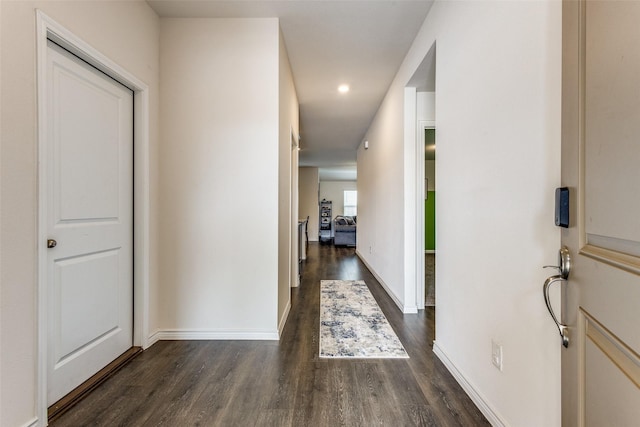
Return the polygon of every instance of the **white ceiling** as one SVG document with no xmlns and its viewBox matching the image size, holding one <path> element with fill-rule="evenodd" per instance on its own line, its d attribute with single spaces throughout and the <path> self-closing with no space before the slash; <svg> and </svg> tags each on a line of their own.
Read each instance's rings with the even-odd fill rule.
<svg viewBox="0 0 640 427">
<path fill-rule="evenodd" d="M 331 167 L 343 172 L 346 168 L 355 171 L 356 151 L 406 53 L 424 20 L 433 0 L 289 0 L 282 1 L 262 0 L 147 0 L 148 4 L 162 17 L 278 17 L 289 55 L 300 106 L 301 166 Z M 348 84 L 352 90 L 345 94 L 338 93 L 337 88 L 340 84 Z"/>
</svg>

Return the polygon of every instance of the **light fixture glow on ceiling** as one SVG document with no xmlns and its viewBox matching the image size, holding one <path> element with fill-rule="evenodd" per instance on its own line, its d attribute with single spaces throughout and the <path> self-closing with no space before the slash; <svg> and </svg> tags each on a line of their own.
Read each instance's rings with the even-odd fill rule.
<svg viewBox="0 0 640 427">
<path fill-rule="evenodd" d="M 349 92 L 350 89 L 348 85 L 344 84 L 343 84 L 338 87 L 338 91 L 341 93 L 345 93 Z"/>
</svg>

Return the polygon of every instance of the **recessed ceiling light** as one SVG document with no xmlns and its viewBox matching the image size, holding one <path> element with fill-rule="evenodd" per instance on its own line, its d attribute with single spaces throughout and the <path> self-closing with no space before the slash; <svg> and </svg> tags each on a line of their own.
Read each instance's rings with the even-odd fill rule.
<svg viewBox="0 0 640 427">
<path fill-rule="evenodd" d="M 341 93 L 347 93 L 350 89 L 348 85 L 344 84 L 338 87 L 338 91 Z"/>
</svg>

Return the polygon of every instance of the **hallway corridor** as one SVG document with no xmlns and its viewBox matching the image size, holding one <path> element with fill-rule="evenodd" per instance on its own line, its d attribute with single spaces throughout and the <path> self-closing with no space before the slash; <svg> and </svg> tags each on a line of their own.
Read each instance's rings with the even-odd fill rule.
<svg viewBox="0 0 640 427">
<path fill-rule="evenodd" d="M 292 308 L 280 341 L 160 341 L 129 363 L 51 425 L 56 426 L 288 426 L 312 427 L 323 426 L 482 426 L 490 425 L 431 350 L 434 337 L 434 308 L 430 307 L 416 315 L 403 315 L 356 255 L 353 248 L 341 248 L 310 243 L 307 260 L 303 262 L 301 287 L 292 289 Z M 318 359 L 319 291 L 321 279 L 361 279 L 365 281 L 409 354 L 410 359 Z"/>
</svg>

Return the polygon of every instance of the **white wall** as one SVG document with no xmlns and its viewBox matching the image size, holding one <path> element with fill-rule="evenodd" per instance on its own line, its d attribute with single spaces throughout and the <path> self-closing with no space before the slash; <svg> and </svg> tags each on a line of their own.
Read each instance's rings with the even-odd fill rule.
<svg viewBox="0 0 640 427">
<path fill-rule="evenodd" d="M 151 194 L 150 243 L 151 257 L 150 286 L 151 328 L 157 323 L 156 260 L 158 243 L 157 223 L 158 173 L 157 133 L 158 119 L 158 88 L 159 80 L 158 61 L 159 19 L 146 3 L 102 1 L 87 2 L 67 1 L 1 1 L 1 90 L 1 195 L 2 203 L 0 236 L 1 254 L 0 364 L 0 426 L 22 426 L 36 420 L 37 307 L 36 303 L 37 273 L 36 231 L 37 217 L 37 141 L 36 48 L 35 11 L 37 7 L 132 74 L 149 85 L 150 105 L 150 188 Z"/>
<path fill-rule="evenodd" d="M 344 215 L 344 191 L 349 190 L 357 190 L 357 181 L 320 181 L 320 200 L 325 199 L 332 202 L 332 214 L 333 218 L 339 215 Z"/>
<path fill-rule="evenodd" d="M 299 131 L 299 108 L 289 60 L 283 37 L 279 30 L 278 34 L 279 72 L 279 215 L 279 226 L 278 257 L 279 261 L 278 274 L 278 328 L 280 332 L 284 326 L 290 306 L 290 287 L 298 285 L 298 148 L 292 146 L 292 137 L 294 143 L 298 139 Z M 260 221 L 259 213 L 255 218 Z"/>
<path fill-rule="evenodd" d="M 318 241 L 319 229 L 319 206 L 318 202 L 319 188 L 319 173 L 317 167 L 299 167 L 299 217 L 303 219 L 309 216 L 308 233 L 310 241 Z"/>
<path fill-rule="evenodd" d="M 436 78 L 436 107 L 438 146 L 437 266 L 438 300 L 435 348 L 439 356 L 460 379 L 494 424 L 518 426 L 560 426 L 560 346 L 539 291 L 547 273 L 540 266 L 554 262 L 560 243 L 559 233 L 553 224 L 553 190 L 559 184 L 560 154 L 561 7 L 559 2 L 435 2 L 366 136 L 370 149 L 358 149 L 359 228 L 358 253 L 388 285 L 405 300 L 402 265 L 407 254 L 403 253 L 403 200 L 405 161 L 404 120 L 404 87 L 433 44 L 437 43 Z M 504 369 L 502 373 L 491 365 L 491 339 L 504 345 Z"/>
<path fill-rule="evenodd" d="M 403 196 L 403 121 L 404 89 L 396 83 L 387 95 L 365 137 L 369 142 L 369 148 L 365 150 L 362 143 L 357 150 L 358 199 L 358 234 L 356 251 L 374 272 L 398 305 L 403 306 L 405 302 L 404 289 L 405 278 L 403 265 L 404 261 L 403 236 L 404 225 Z"/>
<path fill-rule="evenodd" d="M 416 92 L 416 119 L 420 121 L 436 121 L 436 108 L 435 99 L 436 95 L 435 92 Z"/>
<path fill-rule="evenodd" d="M 160 311 L 159 338 L 177 334 L 181 337 L 208 338 L 277 338 L 279 233 L 279 26 L 277 18 L 263 19 L 161 19 L 161 156 L 162 176 L 160 182 L 163 193 L 161 203 L 163 237 L 166 243 L 162 246 L 160 262 Z"/>
</svg>

